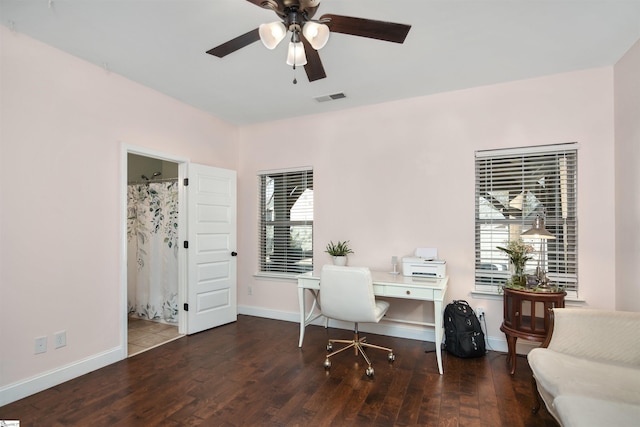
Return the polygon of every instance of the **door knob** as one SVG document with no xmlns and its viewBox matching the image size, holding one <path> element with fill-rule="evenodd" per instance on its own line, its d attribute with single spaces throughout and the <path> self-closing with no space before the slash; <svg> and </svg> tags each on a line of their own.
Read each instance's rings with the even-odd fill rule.
<svg viewBox="0 0 640 427">
<path fill-rule="evenodd" d="M 231 256 L 233 256 L 233 257 L 237 256 L 237 252 L 233 251 L 231 252 Z"/>
</svg>

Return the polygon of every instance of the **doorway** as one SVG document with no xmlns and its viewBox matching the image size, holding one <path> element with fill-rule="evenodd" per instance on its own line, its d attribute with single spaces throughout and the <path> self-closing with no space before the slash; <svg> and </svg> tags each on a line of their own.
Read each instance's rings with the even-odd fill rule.
<svg viewBox="0 0 640 427">
<path fill-rule="evenodd" d="M 128 265 L 138 265 L 137 257 L 130 261 L 128 246 L 130 232 L 127 202 L 129 177 L 129 154 L 173 163 L 172 168 L 177 164 L 178 174 L 177 245 L 172 244 L 171 249 L 178 248 L 178 279 L 177 316 L 178 338 L 187 334 L 192 334 L 237 320 L 237 208 L 237 175 L 235 171 L 206 165 L 190 163 L 188 159 L 180 158 L 123 143 L 121 151 L 121 244 L 121 278 L 120 282 L 121 332 L 122 339 L 120 343 L 122 359 L 130 356 L 127 346 L 129 334 L 129 312 Z M 143 185 L 155 175 L 160 178 L 164 172 L 152 168 L 149 172 L 132 172 L 131 181 L 143 179 Z M 170 210 L 160 212 L 171 216 Z M 156 304 L 156 309 L 150 307 L 149 312 L 158 311 Z M 168 342 L 176 338 L 166 337 Z M 165 330 L 158 333 L 165 336 Z M 159 345 L 153 343 L 149 348 Z"/>
<path fill-rule="evenodd" d="M 126 189 L 127 201 L 127 233 L 126 250 L 127 268 L 126 305 L 127 355 L 131 356 L 179 338 L 183 335 L 180 330 L 179 302 L 182 298 L 180 294 L 180 263 L 178 257 L 180 222 L 180 213 L 184 207 L 180 205 L 179 163 L 168 159 L 127 151 L 127 185 Z"/>
</svg>

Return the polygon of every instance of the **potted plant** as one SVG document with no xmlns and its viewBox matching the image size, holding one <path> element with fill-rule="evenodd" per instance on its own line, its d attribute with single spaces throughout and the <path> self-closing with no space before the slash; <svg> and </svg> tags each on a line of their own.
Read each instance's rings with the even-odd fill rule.
<svg viewBox="0 0 640 427">
<path fill-rule="evenodd" d="M 506 286 L 520 288 L 525 288 L 527 284 L 525 269 L 526 262 L 533 258 L 530 255 L 534 250 L 532 246 L 524 243 L 521 239 L 509 241 L 506 247 L 497 246 L 498 249 L 504 252 L 508 255 L 512 272 L 511 278 L 507 281 Z"/>
<path fill-rule="evenodd" d="M 335 265 L 346 265 L 347 261 L 347 254 L 354 254 L 353 250 L 349 246 L 349 240 L 346 241 L 339 241 L 335 244 L 331 241 L 327 244 L 325 252 L 333 257 L 333 261 Z"/>
</svg>

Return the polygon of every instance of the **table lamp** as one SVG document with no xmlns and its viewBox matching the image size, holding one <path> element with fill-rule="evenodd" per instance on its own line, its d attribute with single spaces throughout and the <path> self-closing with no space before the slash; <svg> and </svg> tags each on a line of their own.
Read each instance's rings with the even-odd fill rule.
<svg viewBox="0 0 640 427">
<path fill-rule="evenodd" d="M 550 292 L 552 290 L 549 285 L 549 281 L 546 275 L 546 270 L 545 266 L 546 260 L 546 240 L 555 238 L 556 237 L 545 229 L 544 218 L 539 215 L 537 215 L 533 222 L 532 228 L 522 233 L 521 236 L 541 239 L 540 246 L 540 255 L 536 269 L 536 275 L 538 282 L 538 290 Z"/>
</svg>

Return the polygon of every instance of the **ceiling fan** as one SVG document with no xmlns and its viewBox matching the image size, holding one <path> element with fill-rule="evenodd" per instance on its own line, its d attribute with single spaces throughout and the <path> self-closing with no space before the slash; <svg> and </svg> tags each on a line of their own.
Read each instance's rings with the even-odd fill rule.
<svg viewBox="0 0 640 427">
<path fill-rule="evenodd" d="M 320 58 L 318 52 L 327 42 L 330 32 L 347 34 L 398 43 L 403 43 L 411 27 L 410 25 L 330 14 L 323 15 L 317 20 L 312 19 L 320 4 L 320 0 L 246 0 L 260 7 L 274 11 L 281 20 L 261 25 L 257 28 L 239 36 L 211 49 L 207 53 L 221 58 L 259 40 L 269 49 L 274 49 L 283 38 L 291 31 L 291 36 L 287 60 L 287 64 L 293 66 L 303 65 L 308 78 L 310 82 L 325 78 L 326 74 Z"/>
</svg>

